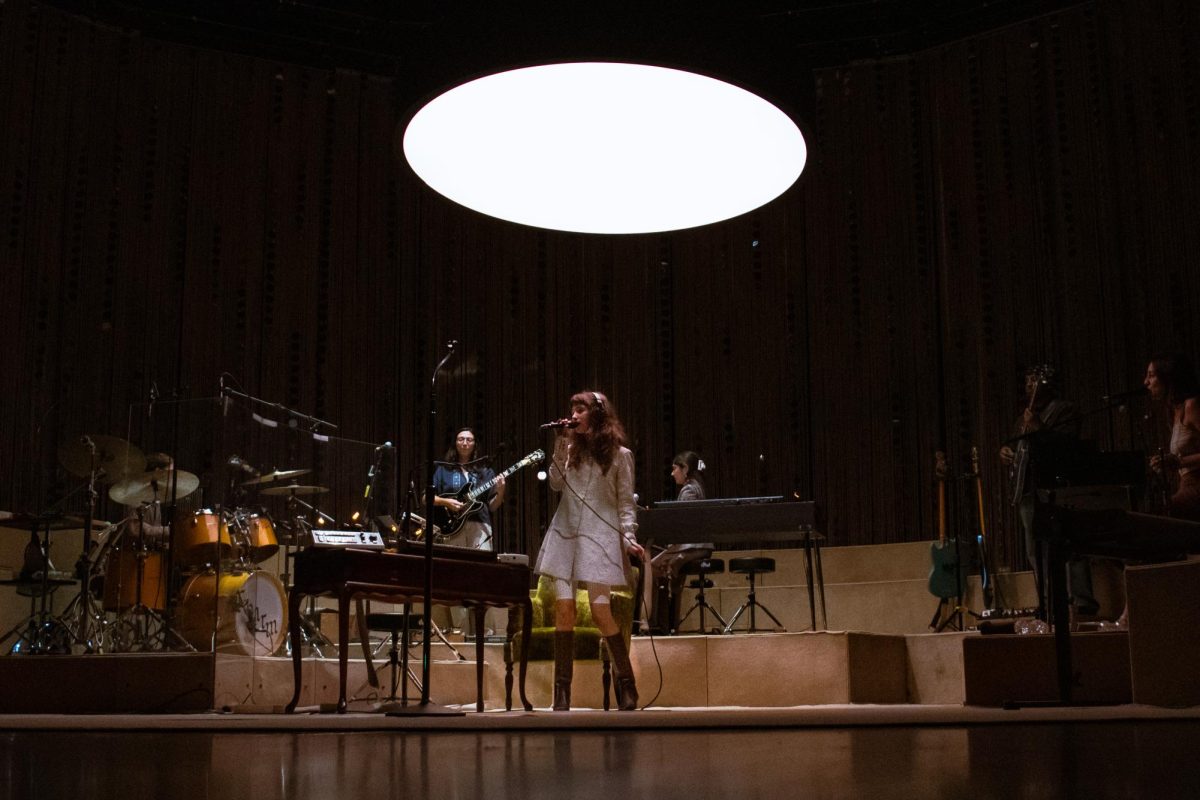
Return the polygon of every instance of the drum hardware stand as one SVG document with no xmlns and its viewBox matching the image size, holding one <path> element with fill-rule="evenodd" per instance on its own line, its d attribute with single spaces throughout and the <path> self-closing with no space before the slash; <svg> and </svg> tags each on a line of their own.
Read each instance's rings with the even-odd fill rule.
<svg viewBox="0 0 1200 800">
<path fill-rule="evenodd" d="M 25 571 L 35 564 L 39 569 L 30 570 L 31 576 L 41 571 L 41 577 L 29 581 L 30 590 L 30 614 L 1 637 L 0 642 L 5 642 L 16 633 L 18 638 L 8 653 L 46 654 L 60 651 L 65 647 L 69 650 L 69 645 L 57 640 L 59 632 L 68 633 L 69 629 L 61 618 L 53 615 L 47 608 L 47 598 L 52 591 L 66 582 L 50 579 L 51 565 L 49 557 L 49 537 L 52 523 L 47 517 L 45 539 L 38 536 L 39 520 L 31 530 L 31 537 L 25 552 Z M 28 647 L 22 648 L 23 641 Z"/>
<path fill-rule="evenodd" d="M 133 632 L 133 636 L 126 647 L 116 649 L 134 650 L 166 649 L 172 647 L 172 636 L 176 646 L 191 652 L 195 652 L 195 648 L 173 629 L 164 615 L 143 603 L 143 594 L 145 562 L 149 555 L 145 540 L 145 521 L 143 515 L 143 507 L 138 507 L 135 511 L 139 526 L 139 531 L 135 547 L 136 568 L 135 575 L 135 590 L 136 602 L 129 608 L 119 614 L 117 620 L 113 624 L 114 629 L 123 624 L 129 625 Z M 158 623 L 152 638 L 151 623 Z"/>
<path fill-rule="evenodd" d="M 105 540 L 93 554 L 81 554 L 76 564 L 76 574 L 81 583 L 81 590 L 71 601 L 63 613 L 64 617 L 69 618 L 75 613 L 75 605 L 79 604 L 78 615 L 82 621 L 75 633 L 74 639 L 85 646 L 84 654 L 104 653 L 110 624 L 102 604 L 97 605 L 96 597 L 91 590 L 92 583 L 98 576 L 97 566 L 104 563 L 104 557 L 109 551 L 112 541 L 120 535 L 119 526 L 123 521 L 110 525 L 97 535 Z M 91 549 L 95 549 L 96 541 L 87 542 Z"/>
</svg>

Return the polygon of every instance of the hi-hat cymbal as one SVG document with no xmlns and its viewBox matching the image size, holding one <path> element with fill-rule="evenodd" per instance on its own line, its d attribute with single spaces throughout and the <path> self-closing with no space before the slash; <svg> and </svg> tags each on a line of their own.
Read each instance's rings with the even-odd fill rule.
<svg viewBox="0 0 1200 800">
<path fill-rule="evenodd" d="M 280 496 L 294 495 L 299 496 L 325 493 L 330 490 L 326 487 L 311 485 L 301 485 L 289 484 L 291 485 L 272 487 L 259 490 L 259 495 Z"/>
<path fill-rule="evenodd" d="M 171 490 L 175 490 L 174 499 L 178 500 L 188 496 L 199 487 L 199 478 L 190 472 L 161 469 L 145 473 L 141 476 L 124 480 L 111 486 L 108 494 L 112 500 L 122 505 L 135 506 L 145 502 L 168 501 L 171 497 Z"/>
<path fill-rule="evenodd" d="M 311 469 L 296 469 L 292 470 L 277 470 L 246 481 L 241 484 L 244 486 L 273 482 L 281 479 L 290 478 L 310 473 Z"/>
<path fill-rule="evenodd" d="M 113 436 L 88 434 L 60 446 L 58 452 L 60 464 L 69 472 L 78 477 L 88 477 L 93 466 L 93 454 L 91 445 L 95 445 L 95 467 L 103 472 L 102 479 L 106 481 L 118 481 L 145 471 L 146 459 L 142 451 L 128 441 Z"/>
</svg>

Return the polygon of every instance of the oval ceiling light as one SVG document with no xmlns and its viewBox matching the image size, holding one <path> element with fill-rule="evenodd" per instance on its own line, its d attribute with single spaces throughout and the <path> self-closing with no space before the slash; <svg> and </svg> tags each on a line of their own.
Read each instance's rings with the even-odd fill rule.
<svg viewBox="0 0 1200 800">
<path fill-rule="evenodd" d="M 464 83 L 434 98 L 414 115 L 403 134 L 403 153 L 415 173 L 430 187 L 456 203 L 500 219 L 548 229 L 586 233 L 644 233 L 676 230 L 723 221 L 759 207 L 785 192 L 798 178 L 806 161 L 806 144 L 796 123 L 780 109 L 749 91 L 716 79 L 675 69 L 629 63 L 589 62 L 535 66 L 495 74 Z"/>
</svg>

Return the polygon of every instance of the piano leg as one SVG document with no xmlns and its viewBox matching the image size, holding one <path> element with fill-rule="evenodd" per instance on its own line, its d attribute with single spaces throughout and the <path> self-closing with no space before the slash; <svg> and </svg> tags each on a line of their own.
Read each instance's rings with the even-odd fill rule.
<svg viewBox="0 0 1200 800">
<path fill-rule="evenodd" d="M 338 596 L 339 642 L 339 696 L 336 713 L 343 714 L 347 712 L 347 683 L 348 661 L 349 617 L 350 597 L 348 592 L 344 588 Z"/>
<path fill-rule="evenodd" d="M 302 664 L 301 629 L 299 608 L 302 595 L 293 588 L 289 591 L 288 600 L 288 618 L 289 640 L 291 645 L 293 665 L 294 691 L 292 698 L 285 709 L 285 713 L 294 713 L 300 696 L 302 683 Z"/>
<path fill-rule="evenodd" d="M 487 607 L 482 604 L 478 604 L 472 609 L 474 616 L 475 626 L 477 702 L 477 712 L 481 714 L 484 710 L 483 682 L 484 664 L 485 619 Z"/>
</svg>

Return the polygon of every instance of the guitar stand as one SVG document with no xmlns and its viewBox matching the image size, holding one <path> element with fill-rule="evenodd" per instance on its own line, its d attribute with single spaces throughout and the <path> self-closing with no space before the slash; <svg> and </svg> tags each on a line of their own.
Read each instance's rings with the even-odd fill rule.
<svg viewBox="0 0 1200 800">
<path fill-rule="evenodd" d="M 966 614 L 973 614 L 967 607 L 961 604 L 961 598 L 941 598 L 929 624 L 929 628 L 935 633 L 941 633 L 948 629 L 960 631 L 966 630 Z M 944 611 L 948 605 L 952 608 L 948 615 L 943 616 Z"/>
</svg>

